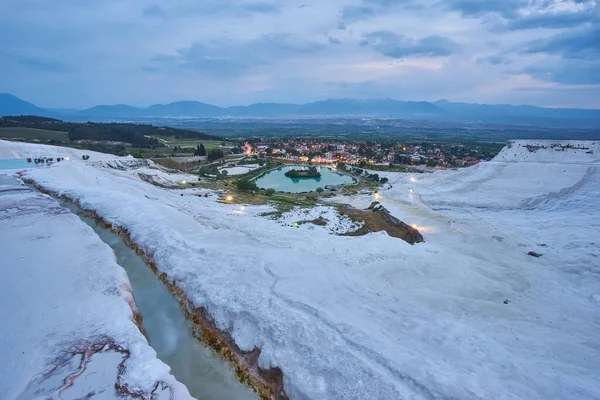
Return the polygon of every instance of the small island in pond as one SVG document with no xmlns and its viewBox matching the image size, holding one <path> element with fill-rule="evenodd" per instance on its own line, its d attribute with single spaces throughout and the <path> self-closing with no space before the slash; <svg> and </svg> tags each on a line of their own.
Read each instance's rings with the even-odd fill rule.
<svg viewBox="0 0 600 400">
<path fill-rule="evenodd" d="M 291 178 L 319 178 L 321 177 L 321 173 L 315 168 L 317 167 L 309 167 L 308 169 L 304 170 L 297 170 L 293 169 L 286 172 L 284 176 Z"/>
</svg>

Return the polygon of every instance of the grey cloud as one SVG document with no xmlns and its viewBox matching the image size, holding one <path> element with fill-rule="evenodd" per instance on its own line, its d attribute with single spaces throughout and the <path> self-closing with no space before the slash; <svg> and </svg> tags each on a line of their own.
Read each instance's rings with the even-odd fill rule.
<svg viewBox="0 0 600 400">
<path fill-rule="evenodd" d="M 537 79 L 547 81 L 573 85 L 600 84 L 600 62 L 588 61 L 584 62 L 577 60 L 564 60 L 557 63 L 542 63 L 531 66 L 523 70 L 524 73 L 528 74 Z"/>
<path fill-rule="evenodd" d="M 448 38 L 436 35 L 426 37 L 418 39 L 414 39 L 388 31 L 382 31 L 368 33 L 363 35 L 362 45 L 370 47 L 386 56 L 394 58 L 401 58 L 412 55 L 437 56 L 447 56 L 460 51 L 460 46 L 456 43 Z"/>
<path fill-rule="evenodd" d="M 489 13 L 496 13 L 508 18 L 513 18 L 517 16 L 518 10 L 525 6 L 528 4 L 528 0 L 443 0 L 438 3 L 438 6 L 451 10 L 459 12 L 464 16 L 471 17 L 479 17 Z"/>
<path fill-rule="evenodd" d="M 157 4 L 153 4 L 149 6 L 144 8 L 142 12 L 144 16 L 151 17 L 161 17 L 166 16 L 166 12 L 158 5 Z"/>
<path fill-rule="evenodd" d="M 535 64 L 522 71 L 540 80 L 576 85 L 600 83 L 600 25 L 592 24 L 591 26 L 568 30 L 547 38 L 534 40 L 527 44 L 521 52 L 523 54 L 546 54 L 561 58 L 557 59 L 550 59 Z"/>
<path fill-rule="evenodd" d="M 554 3 L 553 1 L 543 0 L 538 0 L 537 5 L 531 12 L 524 15 L 519 15 L 507 21 L 505 28 L 511 30 L 523 30 L 540 28 L 547 29 L 561 29 L 579 27 L 586 24 L 600 23 L 600 10 L 594 0 L 571 0 L 585 6 L 583 9 L 555 11 L 549 9 Z"/>
<path fill-rule="evenodd" d="M 144 69 L 148 71 L 158 71 L 173 68 L 186 68 L 214 75 L 229 76 L 239 75 L 252 68 L 262 65 L 268 65 L 279 59 L 320 52 L 327 46 L 323 43 L 299 39 L 288 34 L 266 34 L 255 39 L 244 42 L 233 42 L 226 40 L 222 40 L 205 43 L 196 43 L 191 46 L 177 50 L 177 55 L 159 55 L 153 58 L 151 64 Z"/>
<path fill-rule="evenodd" d="M 337 45 L 341 44 L 341 40 L 338 38 L 332 36 L 328 36 L 328 40 L 330 44 L 334 44 Z"/>
<path fill-rule="evenodd" d="M 559 29 L 576 27 L 593 21 L 597 18 L 592 13 L 588 12 L 567 12 L 554 14 L 552 13 L 540 13 L 513 19 L 507 24 L 506 28 L 510 30 L 523 30 L 539 28 L 552 29 Z"/>
<path fill-rule="evenodd" d="M 266 1 L 249 1 L 241 2 L 233 0 L 204 0 L 200 1 L 185 0 L 172 4 L 167 2 L 168 6 L 162 6 L 158 4 L 152 4 L 146 7 L 142 10 L 142 14 L 147 17 L 174 18 L 192 15 L 206 15 L 223 14 L 249 16 L 255 14 L 259 14 L 263 13 L 270 14 L 279 12 L 281 8 L 280 2 Z"/>
<path fill-rule="evenodd" d="M 375 15 L 377 13 L 373 7 L 363 6 L 347 6 L 342 9 L 341 15 L 341 19 L 346 22 L 354 22 L 360 20 L 369 18 Z"/>
<path fill-rule="evenodd" d="M 72 66 L 64 63 L 60 61 L 52 59 L 33 56 L 23 56 L 18 58 L 18 63 L 30 69 L 36 70 L 42 72 L 64 73 L 68 73 L 75 72 L 76 69 Z"/>
<path fill-rule="evenodd" d="M 572 30 L 544 39 L 539 39 L 531 42 L 521 51 L 526 54 L 543 53 L 557 55 L 569 59 L 581 59 L 596 60 L 600 59 L 600 25 L 596 24 L 588 28 Z"/>
<path fill-rule="evenodd" d="M 247 12 L 254 13 L 275 13 L 281 10 L 279 4 L 264 2 L 250 2 L 248 3 L 244 3 L 240 5 L 241 9 Z"/>
<path fill-rule="evenodd" d="M 492 55 L 490 56 L 477 58 L 476 61 L 478 63 L 487 63 L 495 65 L 505 65 L 510 64 L 510 61 L 505 57 L 501 55 Z"/>
<path fill-rule="evenodd" d="M 395 7 L 408 6 L 413 3 L 414 0 L 363 0 L 357 5 L 352 5 L 344 6 L 341 11 L 341 20 L 346 23 L 356 22 L 356 21 L 368 19 L 384 13 Z"/>
</svg>

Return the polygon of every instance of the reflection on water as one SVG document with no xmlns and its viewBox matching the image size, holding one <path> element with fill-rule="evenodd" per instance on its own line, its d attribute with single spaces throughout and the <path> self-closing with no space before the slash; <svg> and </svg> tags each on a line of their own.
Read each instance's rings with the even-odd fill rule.
<svg viewBox="0 0 600 400">
<path fill-rule="evenodd" d="M 118 262 L 126 271 L 132 287 L 136 303 L 143 317 L 143 327 L 150 343 L 161 360 L 171 367 L 171 373 L 188 388 L 191 395 L 201 400 L 244 400 L 257 398 L 251 390 L 239 382 L 232 369 L 209 349 L 193 337 L 191 325 L 185 317 L 176 300 L 140 257 L 125 245 L 120 237 L 108 230 L 97 226 L 93 220 L 81 216 L 81 219 L 93 228 L 103 241 L 109 245 L 116 254 Z M 64 203 L 71 211 L 76 212 L 75 206 Z"/>
</svg>

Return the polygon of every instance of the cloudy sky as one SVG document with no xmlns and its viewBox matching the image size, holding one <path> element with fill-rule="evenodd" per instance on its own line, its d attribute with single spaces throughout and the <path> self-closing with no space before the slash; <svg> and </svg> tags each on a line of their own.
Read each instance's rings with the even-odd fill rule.
<svg viewBox="0 0 600 400">
<path fill-rule="evenodd" d="M 138 106 L 181 100 L 197 100 L 225 106 L 269 101 L 298 103 L 329 98 L 392 98 L 406 100 L 440 100 L 600 108 L 600 7 L 595 0 L 151 0 L 1 0 L 0 5 L 0 92 L 8 92 L 44 107 L 83 107 L 99 104 L 127 103 Z"/>
</svg>

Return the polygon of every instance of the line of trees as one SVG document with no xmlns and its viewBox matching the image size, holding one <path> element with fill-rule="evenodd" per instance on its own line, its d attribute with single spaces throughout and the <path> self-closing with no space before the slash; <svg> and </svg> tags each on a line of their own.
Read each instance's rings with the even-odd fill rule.
<svg viewBox="0 0 600 400">
<path fill-rule="evenodd" d="M 207 152 L 208 160 L 211 161 L 217 160 L 223 158 L 224 156 L 223 150 L 221 149 L 212 149 Z"/>
<path fill-rule="evenodd" d="M 195 150 L 194 152 L 194 156 L 206 156 L 206 150 L 203 144 L 199 144 Z"/>
<path fill-rule="evenodd" d="M 371 174 L 367 171 L 361 168 L 353 167 L 348 167 L 345 163 L 341 162 L 337 162 L 337 169 L 344 170 L 353 173 L 360 176 L 364 176 L 367 179 L 373 182 L 383 184 L 388 182 L 388 177 L 380 177 L 377 173 Z"/>
</svg>

